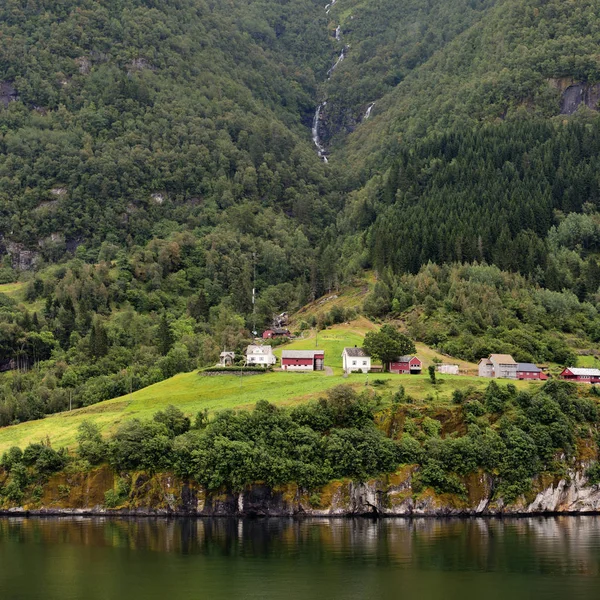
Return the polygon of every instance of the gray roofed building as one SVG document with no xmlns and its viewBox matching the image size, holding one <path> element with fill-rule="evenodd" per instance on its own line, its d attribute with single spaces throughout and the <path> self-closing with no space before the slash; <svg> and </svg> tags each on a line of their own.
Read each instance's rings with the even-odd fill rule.
<svg viewBox="0 0 600 600">
<path fill-rule="evenodd" d="M 541 372 L 541 369 L 534 364 L 530 363 L 517 363 L 517 372 L 527 372 L 534 373 Z"/>
<path fill-rule="evenodd" d="M 321 350 L 282 350 L 281 359 L 288 358 L 300 359 L 305 358 L 313 358 L 317 355 L 323 355 L 325 351 Z"/>
<path fill-rule="evenodd" d="M 353 357 L 364 357 L 368 356 L 366 352 L 365 352 L 363 348 L 354 346 L 356 347 L 347 347 L 343 350 L 348 356 Z"/>
</svg>

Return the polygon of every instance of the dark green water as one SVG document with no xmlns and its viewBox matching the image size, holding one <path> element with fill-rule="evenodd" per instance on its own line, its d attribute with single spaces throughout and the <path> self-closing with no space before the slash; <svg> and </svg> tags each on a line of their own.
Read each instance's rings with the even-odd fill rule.
<svg viewBox="0 0 600 600">
<path fill-rule="evenodd" d="M 438 599 L 600 599 L 600 517 L 565 517 L 499 520 L 312 520 L 161 520 L 57 519 L 0 519 L 0 600 L 75 600 L 284 599 Z"/>
</svg>

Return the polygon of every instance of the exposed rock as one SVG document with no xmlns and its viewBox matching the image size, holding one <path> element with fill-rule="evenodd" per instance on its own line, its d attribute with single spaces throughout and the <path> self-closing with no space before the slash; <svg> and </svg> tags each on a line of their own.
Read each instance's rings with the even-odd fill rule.
<svg viewBox="0 0 600 600">
<path fill-rule="evenodd" d="M 5 242 L 5 248 L 7 253 L 11 258 L 12 268 L 22 271 L 26 271 L 35 268 L 40 258 L 39 253 L 25 248 L 22 244 L 11 242 Z"/>
<path fill-rule="evenodd" d="M 62 196 L 66 195 L 67 191 L 68 190 L 64 187 L 55 187 L 50 190 L 50 194 L 61 197 Z"/>
<path fill-rule="evenodd" d="M 80 73 L 86 75 L 90 73 L 91 69 L 91 62 L 89 58 L 85 57 L 80 57 L 76 59 L 75 58 L 75 62 L 78 67 Z"/>
<path fill-rule="evenodd" d="M 164 202 L 166 198 L 164 194 L 160 193 L 154 193 L 152 194 L 151 195 L 151 199 L 155 204 L 162 205 Z"/>
<path fill-rule="evenodd" d="M 8 107 L 9 103 L 18 100 L 18 95 L 16 90 L 11 83 L 3 80 L 0 84 L 0 103 L 4 105 L 5 108 Z"/>
<path fill-rule="evenodd" d="M 145 70 L 154 70 L 154 68 L 146 59 L 142 57 L 137 58 L 132 60 L 127 66 L 127 72 L 130 76 L 133 72 Z"/>
<path fill-rule="evenodd" d="M 54 232 L 49 236 L 43 239 L 38 241 L 38 245 L 42 248 L 52 244 L 60 244 L 65 242 L 65 237 L 62 233 Z"/>
<path fill-rule="evenodd" d="M 599 110 L 600 94 L 600 84 L 590 84 L 583 82 L 578 82 L 568 77 L 556 78 L 549 80 L 550 85 L 556 89 L 561 93 L 560 106 L 560 114 L 569 115 L 573 114 L 582 104 L 593 110 Z"/>
<path fill-rule="evenodd" d="M 600 486 L 590 486 L 582 472 L 570 471 L 565 478 L 543 486 L 538 480 L 539 491 L 533 500 L 522 499 L 507 505 L 501 498 L 493 501 L 493 479 L 483 472 L 467 480 L 468 498 L 451 495 L 437 495 L 429 488 L 417 494 L 412 489 L 413 474 L 419 469 L 415 466 L 406 466 L 394 474 L 364 482 L 345 480 L 332 482 L 321 488 L 320 493 L 310 495 L 295 484 L 272 488 L 263 484 L 255 484 L 240 492 L 226 491 L 210 493 L 192 482 L 180 480 L 168 473 L 150 475 L 139 473 L 130 478 L 131 490 L 129 497 L 119 509 L 108 509 L 103 506 L 105 492 L 113 488 L 116 476 L 106 465 L 87 473 L 59 474 L 52 477 L 45 486 L 42 500 L 30 505 L 4 507 L 4 512 L 42 514 L 99 514 L 226 516 L 358 516 L 362 515 L 400 517 L 502 515 L 600 512 Z"/>
</svg>

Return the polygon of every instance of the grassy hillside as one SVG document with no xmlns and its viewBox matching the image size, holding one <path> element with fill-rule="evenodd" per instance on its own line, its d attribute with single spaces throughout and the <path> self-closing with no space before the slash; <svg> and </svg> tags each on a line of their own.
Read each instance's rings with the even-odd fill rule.
<svg viewBox="0 0 600 600">
<path fill-rule="evenodd" d="M 431 384 L 427 375 L 415 376 L 402 376 L 390 374 L 363 375 L 358 373 L 344 378 L 341 368 L 341 354 L 343 347 L 361 344 L 365 331 L 374 326 L 362 320 L 355 323 L 322 331 L 318 335 L 318 347 L 325 350 L 326 365 L 333 367 L 334 374 L 330 376 L 324 372 L 314 373 L 296 373 L 276 372 L 260 375 L 243 377 L 235 376 L 203 377 L 196 371 L 178 375 L 134 393 L 86 407 L 13 426 L 0 428 L 0 453 L 13 445 L 22 446 L 48 438 L 54 447 L 73 446 L 77 428 L 85 420 L 95 421 L 105 434 L 112 432 L 124 421 L 136 417 L 148 420 L 155 412 L 173 404 L 192 417 L 201 410 L 215 410 L 249 408 L 262 399 L 278 405 L 292 405 L 316 398 L 326 390 L 341 384 L 348 384 L 360 391 L 368 385 L 370 389 L 393 393 L 402 384 L 409 396 L 430 405 L 449 405 L 454 390 L 483 390 L 489 381 L 471 376 L 440 376 L 436 387 Z M 313 349 L 317 338 L 313 331 L 306 336 L 276 350 L 279 357 L 283 348 L 298 349 Z M 418 351 L 426 367 L 433 358 L 445 358 L 420 343 Z M 516 382 L 520 389 L 538 388 L 539 384 Z M 452 360 L 474 373 L 475 365 Z"/>
</svg>

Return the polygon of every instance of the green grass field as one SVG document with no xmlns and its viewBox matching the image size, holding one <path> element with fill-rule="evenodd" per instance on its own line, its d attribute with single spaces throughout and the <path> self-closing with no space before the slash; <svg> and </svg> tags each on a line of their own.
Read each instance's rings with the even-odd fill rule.
<svg viewBox="0 0 600 600">
<path fill-rule="evenodd" d="M 483 390 L 489 381 L 475 377 L 463 376 L 441 376 L 437 385 L 433 386 L 426 375 L 417 376 L 384 374 L 369 375 L 355 374 L 345 378 L 340 372 L 331 377 L 323 373 L 299 373 L 277 372 L 240 378 L 232 375 L 211 377 L 204 377 L 195 372 L 179 375 L 129 395 L 100 403 L 92 406 L 50 416 L 46 418 L 0 429 L 0 453 L 14 445 L 23 447 L 29 443 L 49 438 L 54 448 L 75 444 L 77 428 L 82 421 L 89 419 L 96 422 L 105 434 L 111 432 L 123 421 L 132 418 L 149 419 L 157 411 L 171 404 L 175 405 L 191 417 L 201 410 L 244 409 L 253 407 L 258 400 L 266 400 L 279 405 L 290 405 L 318 398 L 325 390 L 340 384 L 349 384 L 358 389 L 372 388 L 382 392 L 396 390 L 399 385 L 403 385 L 407 393 L 417 399 L 431 403 L 448 404 L 454 390 L 472 387 Z M 517 386 L 524 389 L 540 384 L 523 382 L 516 382 Z M 377 380 L 388 382 L 383 385 L 372 386 Z"/>
<path fill-rule="evenodd" d="M 290 405 L 318 398 L 326 390 L 341 384 L 349 384 L 359 390 L 368 387 L 389 395 L 403 385 L 407 393 L 419 401 L 444 404 L 450 403 L 453 390 L 471 387 L 482 390 L 490 381 L 472 376 L 438 376 L 438 385 L 432 385 L 427 375 L 416 376 L 385 374 L 353 374 L 347 378 L 343 376 L 341 354 L 344 346 L 361 345 L 365 332 L 374 327 L 368 321 L 361 319 L 351 325 L 344 325 L 319 332 L 306 332 L 305 337 L 275 349 L 279 357 L 283 348 L 298 349 L 325 349 L 325 364 L 333 368 L 333 376 L 323 372 L 276 372 L 242 377 L 231 375 L 206 377 L 194 372 L 181 374 L 132 394 L 83 408 L 50 416 L 46 418 L 0 429 L 0 453 L 14 445 L 22 446 L 49 438 L 54 448 L 75 445 L 78 424 L 87 419 L 95 421 L 107 435 L 125 420 L 132 418 L 150 419 L 155 412 L 173 404 L 192 417 L 201 410 L 246 409 L 253 407 L 260 399 L 280 405 Z M 426 366 L 434 357 L 441 358 L 432 350 L 419 344 L 418 351 Z M 515 382 L 519 388 L 540 385 L 535 383 Z M 472 366 L 468 363 L 461 363 L 461 368 Z"/>
<path fill-rule="evenodd" d="M 600 368 L 600 360 L 594 356 L 590 355 L 581 355 L 577 357 L 577 367 L 586 368 Z"/>
<path fill-rule="evenodd" d="M 307 331 L 302 339 L 295 340 L 290 343 L 275 349 L 274 352 L 279 360 L 281 356 L 282 349 L 297 350 L 308 350 L 321 349 L 325 351 L 325 364 L 333 368 L 341 373 L 342 367 L 342 352 L 344 348 L 356 345 L 361 347 L 366 329 L 359 324 L 351 327 L 339 327 L 321 331 L 317 333 L 313 330 Z"/>
<path fill-rule="evenodd" d="M 0 293 L 4 294 L 16 300 L 21 300 L 22 298 L 25 286 L 24 282 L 17 282 L 15 283 L 0 284 Z"/>
</svg>

